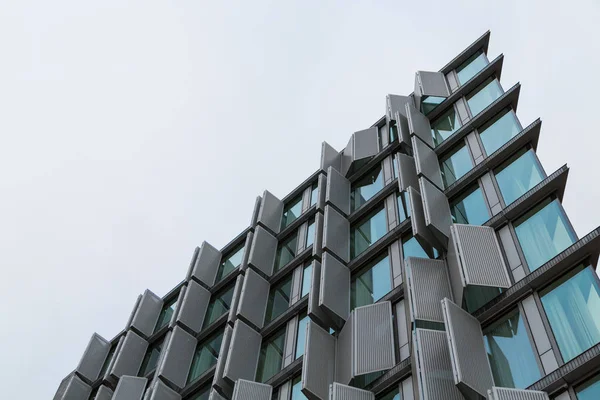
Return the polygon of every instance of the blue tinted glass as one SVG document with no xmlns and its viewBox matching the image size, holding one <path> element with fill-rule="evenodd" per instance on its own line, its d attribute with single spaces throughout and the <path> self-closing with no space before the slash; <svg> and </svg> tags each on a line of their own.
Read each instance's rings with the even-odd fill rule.
<svg viewBox="0 0 600 400">
<path fill-rule="evenodd" d="M 223 336 L 223 331 L 215 336 L 206 340 L 198 345 L 195 352 L 190 369 L 187 382 L 191 382 L 196 379 L 214 365 L 216 364 Z"/>
<path fill-rule="evenodd" d="M 257 370 L 256 379 L 259 382 L 265 382 L 280 371 L 283 357 L 283 351 L 285 339 L 285 329 L 278 332 L 271 338 L 263 341 L 261 348 L 258 366 Z"/>
<path fill-rule="evenodd" d="M 494 78 L 486 83 L 477 92 L 470 96 L 467 100 L 472 115 L 475 116 L 478 114 L 488 106 L 495 100 L 503 94 L 503 91 L 498 80 Z"/>
<path fill-rule="evenodd" d="M 351 200 L 351 205 L 352 211 L 357 209 L 376 194 L 383 188 L 383 176 L 381 167 L 378 167 L 371 171 L 357 181 L 352 185 Z"/>
<path fill-rule="evenodd" d="M 287 204 L 284 209 L 282 220 L 282 229 L 286 227 L 290 224 L 300 216 L 302 209 L 302 197 L 298 197 Z"/>
<path fill-rule="evenodd" d="M 502 114 L 490 124 L 480 130 L 480 137 L 487 154 L 490 155 L 515 136 L 521 131 L 521 127 L 513 110 L 506 111 Z"/>
<path fill-rule="evenodd" d="M 296 378 L 295 378 L 292 383 L 292 390 L 291 399 L 289 400 L 308 400 L 308 399 L 302 392 L 301 378 L 300 376 Z"/>
<path fill-rule="evenodd" d="M 561 280 L 547 293 L 541 296 L 542 303 L 563 358 L 567 362 L 600 342 L 600 290 L 593 272 L 590 268 L 586 268 L 565 280 Z"/>
<path fill-rule="evenodd" d="M 293 260 L 296 255 L 297 243 L 297 235 L 295 234 L 283 243 L 279 245 L 276 256 L 275 271 L 279 270 Z"/>
<path fill-rule="evenodd" d="M 458 116 L 453 106 L 448 111 L 435 121 L 431 126 L 431 130 L 435 146 L 439 145 L 455 132 L 461 125 Z"/>
<path fill-rule="evenodd" d="M 234 253 L 230 255 L 222 261 L 219 268 L 217 273 L 216 282 L 220 281 L 239 266 L 241 264 L 244 252 L 244 246 L 243 246 L 234 251 Z"/>
<path fill-rule="evenodd" d="M 313 266 L 312 263 L 304 267 L 303 273 L 302 284 L 302 288 L 301 297 L 302 297 L 308 294 L 310 290 L 310 286 L 312 277 L 312 270 Z"/>
<path fill-rule="evenodd" d="M 397 388 L 381 396 L 379 396 L 375 399 L 378 400 L 402 400 L 402 395 Z"/>
<path fill-rule="evenodd" d="M 315 230 L 315 223 L 313 220 L 308 226 L 306 234 L 306 243 L 305 248 L 307 248 L 311 246 L 314 242 Z"/>
<path fill-rule="evenodd" d="M 156 332 L 170 322 L 173 314 L 175 310 L 177 303 L 177 297 L 174 298 L 164 306 L 159 316 L 154 332 Z"/>
<path fill-rule="evenodd" d="M 538 184 L 545 178 L 541 167 L 537 162 L 536 157 L 532 149 L 530 149 L 514 158 L 508 165 L 495 174 L 500 190 L 506 205 L 510 204 Z"/>
<path fill-rule="evenodd" d="M 529 267 L 531 271 L 535 270 L 573 244 L 576 240 L 575 234 L 568 223 L 557 199 L 553 200 L 539 208 L 526 215 L 522 222 L 518 221 L 515 224 L 515 231 Z"/>
<path fill-rule="evenodd" d="M 413 257 L 430 258 L 415 237 L 411 237 L 411 238 L 403 242 L 402 247 L 403 245 L 403 255 L 404 259 L 409 257 Z M 434 249 L 434 255 L 437 259 L 437 251 L 438 250 Z"/>
<path fill-rule="evenodd" d="M 290 274 L 281 282 L 275 286 L 271 287 L 268 300 L 267 308 L 265 316 L 265 324 L 275 319 L 285 311 L 288 309 L 290 297 L 292 275 Z"/>
<path fill-rule="evenodd" d="M 576 391 L 578 400 L 595 400 L 600 399 L 600 375 L 596 376 L 589 381 L 583 384 L 582 386 L 578 387 Z"/>
<path fill-rule="evenodd" d="M 487 58 L 483 52 L 479 52 L 471 57 L 464 63 L 456 69 L 459 83 L 464 84 L 474 76 L 485 67 L 488 63 Z"/>
<path fill-rule="evenodd" d="M 427 115 L 446 99 L 445 97 L 441 97 L 429 96 L 424 98 L 423 98 L 421 102 L 421 112 L 425 115 Z"/>
<path fill-rule="evenodd" d="M 305 345 L 306 331 L 306 327 L 309 320 L 308 316 L 304 315 L 305 316 L 301 317 L 298 323 L 297 334 L 297 340 L 296 344 L 295 359 L 299 358 L 300 356 L 304 355 Z"/>
<path fill-rule="evenodd" d="M 366 271 L 357 276 L 352 282 L 351 293 L 351 305 L 352 309 L 374 303 L 391 291 L 392 285 L 390 274 L 390 269 L 389 258 L 386 256 L 372 266 Z"/>
<path fill-rule="evenodd" d="M 365 221 L 351 228 L 351 258 L 353 258 L 365 251 L 369 246 L 377 241 L 387 233 L 387 224 L 386 220 L 385 209 L 381 208 L 378 212 Z"/>
<path fill-rule="evenodd" d="M 461 224 L 481 225 L 489 219 L 489 213 L 481 189 L 477 187 L 465 196 L 460 198 L 451 204 L 451 210 L 453 222 Z"/>
<path fill-rule="evenodd" d="M 317 184 L 313 184 L 312 188 L 311 195 L 310 205 L 312 206 L 316 204 L 318 197 L 318 186 Z"/>
<path fill-rule="evenodd" d="M 517 309 L 504 320 L 487 329 L 483 336 L 494 379 L 495 386 L 524 389 L 541 378 L 539 370 L 525 326 L 524 321 Z"/>
<path fill-rule="evenodd" d="M 472 169 L 473 165 L 467 146 L 463 146 L 452 154 L 441 161 L 440 165 L 443 182 L 446 188 Z"/>
<path fill-rule="evenodd" d="M 410 203 L 407 199 L 407 194 L 406 192 L 402 192 L 397 195 L 397 202 L 399 217 L 399 222 L 402 222 L 411 216 Z"/>
<path fill-rule="evenodd" d="M 392 160 L 393 170 L 393 177 L 395 180 L 398 176 L 397 165 L 397 160 L 395 156 L 394 156 Z"/>
</svg>

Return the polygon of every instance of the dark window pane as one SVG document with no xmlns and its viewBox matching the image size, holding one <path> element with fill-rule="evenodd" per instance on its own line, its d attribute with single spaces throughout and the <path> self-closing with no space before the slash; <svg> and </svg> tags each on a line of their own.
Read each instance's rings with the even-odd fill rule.
<svg viewBox="0 0 600 400">
<path fill-rule="evenodd" d="M 360 273 L 353 279 L 351 289 L 351 309 L 375 303 L 391 291 L 392 287 L 391 275 L 389 258 L 385 256 L 376 261 L 364 271 Z"/>
<path fill-rule="evenodd" d="M 318 199 L 318 186 L 316 182 L 314 185 L 313 183 L 311 194 L 310 206 L 312 206 L 316 204 Z"/>
<path fill-rule="evenodd" d="M 544 179 L 544 174 L 542 169 L 536 159 L 536 156 L 532 148 L 519 153 L 513 157 L 502 167 L 495 174 L 497 182 L 506 205 L 510 204 L 538 184 Z"/>
<path fill-rule="evenodd" d="M 382 395 L 376 397 L 376 400 L 402 400 L 403 398 L 401 393 L 400 393 L 398 388 L 394 388 L 394 389 Z"/>
<path fill-rule="evenodd" d="M 487 58 L 483 52 L 479 52 L 472 56 L 460 66 L 456 70 L 457 75 L 459 83 L 463 84 L 467 82 L 486 66 L 488 62 Z"/>
<path fill-rule="evenodd" d="M 441 103 L 447 98 L 443 97 L 427 96 L 429 97 L 424 97 L 421 101 L 421 112 L 425 115 L 427 115 L 436 108 Z"/>
<path fill-rule="evenodd" d="M 477 186 L 476 186 L 460 197 L 451 203 L 451 211 L 453 222 L 461 224 L 481 225 L 489 219 L 489 213 L 481 189 Z"/>
<path fill-rule="evenodd" d="M 219 294 L 216 294 L 211 300 L 208 307 L 204 322 L 203 327 L 207 327 L 228 311 L 231 305 L 233 294 L 234 286 L 231 286 L 224 291 Z"/>
<path fill-rule="evenodd" d="M 398 136 L 397 126 L 393 125 L 392 124 L 389 128 L 389 139 L 390 143 L 391 143 L 397 140 Z"/>
<path fill-rule="evenodd" d="M 293 260 L 296 255 L 297 243 L 297 234 L 295 233 L 281 244 L 280 244 L 277 251 L 275 267 L 275 271 L 279 270 Z"/>
<path fill-rule="evenodd" d="M 223 337 L 223 331 L 198 344 L 192 362 L 188 376 L 187 382 L 189 383 L 195 380 L 214 365 L 216 364 L 220 349 L 221 344 Z"/>
<path fill-rule="evenodd" d="M 144 376 L 156 368 L 157 363 L 162 349 L 163 339 L 160 340 L 150 345 L 145 355 L 141 365 L 140 370 L 138 376 Z"/>
<path fill-rule="evenodd" d="M 472 169 L 473 165 L 469 151 L 465 144 L 451 154 L 443 158 L 440 162 L 441 173 L 443 182 L 446 188 L 463 176 Z"/>
<path fill-rule="evenodd" d="M 292 201 L 285 205 L 283 214 L 282 223 L 282 229 L 286 227 L 299 217 L 301 213 L 302 209 L 302 196 L 292 200 Z"/>
<path fill-rule="evenodd" d="M 507 317 L 484 331 L 484 340 L 494 379 L 495 385 L 503 387 L 524 389 L 541 378 L 540 373 L 524 321 L 518 310 L 515 310 Z"/>
<path fill-rule="evenodd" d="M 566 217 L 558 201 L 548 199 L 519 220 L 515 222 L 515 231 L 529 267 L 531 271 L 535 270 L 573 244 L 576 240 L 576 236 L 574 232 L 567 221 Z"/>
<path fill-rule="evenodd" d="M 171 300 L 166 304 L 163 307 L 159 316 L 157 323 L 155 327 L 154 332 L 156 332 L 169 323 L 175 310 L 177 303 L 177 297 Z"/>
<path fill-rule="evenodd" d="M 503 94 L 503 91 L 499 82 L 496 78 L 490 78 L 476 89 L 474 92 L 467 97 L 467 102 L 473 116 L 475 116 L 487 107 Z"/>
<path fill-rule="evenodd" d="M 400 192 L 397 196 L 397 203 L 399 219 L 399 223 L 403 222 L 405 220 L 411 216 L 410 202 L 407 198 L 407 193 L 405 192 Z"/>
<path fill-rule="evenodd" d="M 383 176 L 381 166 L 378 166 L 354 183 L 353 182 L 351 193 L 351 205 L 352 211 L 356 210 L 380 191 L 383 187 Z"/>
<path fill-rule="evenodd" d="M 299 357 L 304 355 L 305 345 L 306 331 L 306 327 L 310 318 L 304 314 L 299 317 L 297 332 L 297 339 L 296 344 L 295 359 L 299 358 Z"/>
<path fill-rule="evenodd" d="M 278 332 L 272 337 L 263 341 L 261 348 L 256 379 L 260 382 L 265 382 L 278 373 L 281 369 L 285 334 L 285 329 Z"/>
<path fill-rule="evenodd" d="M 500 114 L 495 118 L 479 129 L 481 140 L 488 156 L 493 153 L 512 138 L 518 134 L 522 129 L 513 110 L 509 109 Z"/>
<path fill-rule="evenodd" d="M 595 400 L 600 399 L 600 375 L 596 375 L 596 376 L 592 378 L 586 382 L 576 389 L 577 397 L 578 400 Z"/>
<path fill-rule="evenodd" d="M 368 217 L 367 219 L 360 222 L 351 227 L 351 258 L 353 258 L 360 254 L 379 239 L 387 233 L 387 225 L 385 211 L 382 204 L 375 213 Z"/>
<path fill-rule="evenodd" d="M 227 276 L 237 268 L 241 265 L 244 252 L 244 245 L 242 245 L 236 249 L 222 261 L 217 272 L 216 282 L 220 282 L 223 278 Z"/>
<path fill-rule="evenodd" d="M 307 228 L 306 235 L 306 243 L 305 248 L 307 248 L 313 245 L 314 241 L 315 231 L 315 222 L 314 220 L 309 223 L 309 224 Z"/>
<path fill-rule="evenodd" d="M 435 146 L 439 145 L 455 132 L 461 125 L 458 116 L 453 106 L 448 111 L 431 124 L 431 130 Z"/>
<path fill-rule="evenodd" d="M 271 288 L 268 301 L 265 319 L 265 324 L 268 323 L 276 318 L 288 309 L 290 297 L 292 275 L 290 274 L 281 282 Z"/>
<path fill-rule="evenodd" d="M 304 267 L 303 271 L 302 286 L 301 297 L 303 297 L 309 293 L 310 289 L 311 282 L 312 276 L 312 272 L 313 264 L 311 263 Z"/>
<path fill-rule="evenodd" d="M 587 267 L 558 281 L 546 292 L 541 294 L 541 300 L 563 358 L 567 362 L 600 342 L 600 291 L 595 274 L 591 268 Z"/>
</svg>

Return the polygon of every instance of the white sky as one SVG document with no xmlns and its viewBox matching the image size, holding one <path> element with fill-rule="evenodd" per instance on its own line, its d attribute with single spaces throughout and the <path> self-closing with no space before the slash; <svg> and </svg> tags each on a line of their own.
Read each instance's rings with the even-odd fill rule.
<svg viewBox="0 0 600 400">
<path fill-rule="evenodd" d="M 325 1 L 217 2 L 185 1 L 50 1 L 0 0 L 0 269 L 2 359 L 0 369 L 4 398 L 51 399 L 61 379 L 75 367 L 93 331 L 109 339 L 124 327 L 137 296 L 147 288 L 162 296 L 183 279 L 194 247 L 205 240 L 220 248 L 248 225 L 255 198 L 266 188 L 281 198 L 318 168 L 322 140 L 341 150 L 352 132 L 366 128 L 384 114 L 386 93 L 409 94 L 413 89 L 415 70 L 437 70 L 488 29 L 492 31 L 489 56 L 505 55 L 502 83 L 505 90 L 520 80 L 522 86 L 518 115 L 525 126 L 539 116 L 544 120 L 538 154 L 549 174 L 567 162 L 571 168 L 564 205 L 581 237 L 600 223 L 597 125 L 600 64 L 599 5 L 598 1 L 420 1 L 336 2 Z"/>
</svg>

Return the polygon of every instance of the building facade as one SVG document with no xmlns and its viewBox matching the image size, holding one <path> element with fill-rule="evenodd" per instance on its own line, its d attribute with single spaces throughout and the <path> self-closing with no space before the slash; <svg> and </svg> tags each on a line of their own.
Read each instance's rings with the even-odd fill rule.
<svg viewBox="0 0 600 400">
<path fill-rule="evenodd" d="M 163 298 L 148 290 L 139 297 L 125 329 L 110 341 L 94 333 L 77 368 L 61 382 L 54 400 L 204 400 L 208 399 L 289 400 L 439 400 L 488 399 L 493 400 L 600 399 L 600 282 L 594 270 L 599 256 L 600 229 L 578 238 L 561 204 L 568 174 L 567 166 L 547 174 L 535 154 L 542 121 L 523 124 L 516 115 L 520 84 L 505 89 L 500 83 L 503 56 L 488 60 L 489 31 L 437 72 L 417 71 L 412 95 L 387 95 L 385 113 L 372 127 L 355 132 L 341 152 L 323 142 L 320 168 L 282 200 L 267 191 L 257 198 L 250 226 L 220 250 L 205 242 L 195 250 L 185 279 Z"/>
</svg>

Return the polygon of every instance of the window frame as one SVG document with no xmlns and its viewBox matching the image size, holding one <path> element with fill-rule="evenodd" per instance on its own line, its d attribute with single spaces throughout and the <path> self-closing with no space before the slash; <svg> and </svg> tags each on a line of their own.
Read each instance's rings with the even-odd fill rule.
<svg viewBox="0 0 600 400">
<path fill-rule="evenodd" d="M 246 242 L 244 238 L 244 240 L 234 246 L 231 250 L 227 252 L 227 255 L 221 258 L 215 279 L 215 283 L 213 286 L 224 280 L 238 269 L 242 265 L 245 253 Z M 224 275 L 224 266 L 226 262 L 234 256 L 236 256 L 241 250 L 241 257 L 240 264 L 235 267 L 230 271 Z"/>
<path fill-rule="evenodd" d="M 290 303 L 292 299 L 293 286 L 294 282 L 294 272 L 292 271 L 284 276 L 279 280 L 270 286 L 269 293 L 267 297 L 267 301 L 263 325 L 266 326 L 276 320 L 287 311 L 290 307 Z M 273 303 L 272 310 L 274 307 L 275 297 L 278 291 L 280 292 L 286 285 L 289 285 L 289 292 L 287 295 L 287 307 L 282 312 L 275 316 L 269 316 L 268 312 L 270 303 Z"/>
<path fill-rule="evenodd" d="M 283 364 L 285 357 L 285 342 L 287 331 L 287 324 L 286 324 L 267 336 L 262 338 L 257 365 L 255 377 L 255 381 L 261 383 L 265 383 L 267 382 L 281 372 L 283 368 Z M 278 371 L 266 379 L 263 380 L 262 375 L 259 380 L 259 373 L 264 373 L 264 371 L 261 371 L 261 360 L 263 356 L 263 348 L 269 343 L 273 343 L 275 339 L 280 339 L 280 337 L 283 341 L 281 352 L 281 358 L 279 366 Z M 263 367 L 264 370 L 264 364 Z"/>
<path fill-rule="evenodd" d="M 354 222 L 350 226 L 350 261 L 355 259 L 362 254 L 366 253 L 372 246 L 384 237 L 390 232 L 388 224 L 389 224 L 385 203 L 385 199 L 376 205 L 366 213 L 367 214 Z M 358 227 L 364 225 L 368 221 L 372 220 L 378 214 L 382 211 L 385 221 L 384 225 L 385 233 L 375 240 L 370 243 L 365 249 L 358 253 L 355 253 L 354 237 Z"/>
<path fill-rule="evenodd" d="M 475 77 L 484 69 L 490 64 L 489 57 L 488 59 L 487 54 L 483 48 L 478 50 L 470 56 L 462 63 L 454 69 L 454 73 L 456 77 L 456 81 L 459 87 L 463 86 L 468 82 Z M 467 81 L 463 82 L 459 79 L 459 72 L 463 70 L 467 67 L 482 54 L 486 62 L 486 65 L 472 76 Z"/>
<path fill-rule="evenodd" d="M 513 114 L 519 130 L 518 134 L 523 131 L 524 128 L 514 109 L 509 105 L 501 110 L 485 121 L 482 125 L 475 129 L 475 133 L 478 138 L 482 152 L 486 158 L 500 149 L 506 143 L 512 139 L 510 139 L 491 153 L 488 152 L 480 135 L 493 125 L 500 119 L 504 117 L 508 112 Z"/>
<path fill-rule="evenodd" d="M 480 114 L 492 104 L 499 98 L 506 93 L 501 83 L 499 78 L 495 74 L 488 77 L 475 88 L 468 93 L 464 95 L 464 101 L 466 104 L 466 108 L 470 118 L 472 119 Z M 495 81 L 493 80 L 497 81 L 499 87 L 502 93 L 495 99 L 490 103 L 478 112 L 479 113 L 474 114 L 468 101 L 478 94 L 492 82 Z"/>
<path fill-rule="evenodd" d="M 453 135 L 465 125 L 462 121 L 456 102 L 453 103 L 453 104 L 433 121 L 432 120 L 430 124 L 431 130 L 431 134 L 434 145 L 434 149 L 440 145 Z M 434 134 L 434 126 L 444 117 L 452 111 L 454 112 L 459 125 L 447 138 L 436 144 L 436 138 Z"/>
<path fill-rule="evenodd" d="M 501 189 L 500 184 L 497 178 L 497 175 L 513 164 L 517 160 L 528 152 L 532 152 L 534 156 L 534 162 L 540 172 L 541 172 L 542 178 L 534 187 L 548 177 L 548 176 L 539 159 L 535 150 L 532 145 L 528 143 L 513 153 L 497 167 L 491 170 L 491 174 L 493 177 L 494 184 L 497 189 L 500 201 L 501 199 L 502 208 L 509 206 L 533 188 L 528 189 L 525 193 L 515 199 L 510 203 L 507 204 Z"/>
<path fill-rule="evenodd" d="M 300 228 L 296 229 L 284 238 L 278 241 L 277 249 L 276 249 L 274 269 L 273 272 L 274 274 L 284 269 L 288 265 L 292 263 L 297 256 L 302 252 L 298 250 L 299 233 Z M 292 241 L 294 241 L 295 246 L 292 257 L 284 264 L 280 264 L 281 262 L 281 256 L 284 248 L 289 250 L 288 244 Z"/>
<path fill-rule="evenodd" d="M 186 378 L 186 386 L 191 385 L 198 381 L 201 377 L 209 371 L 217 364 L 220 354 L 220 348 L 221 348 L 225 333 L 225 327 L 222 329 L 216 330 L 197 342 L 192 358 L 191 362 Z M 221 336 L 219 347 L 217 350 L 218 354 L 217 354 L 215 363 L 206 369 L 197 376 L 192 380 L 190 380 L 190 375 L 192 371 L 192 367 L 195 359 L 198 352 L 198 347 L 205 347 L 206 344 L 215 340 L 219 336 Z"/>
<path fill-rule="evenodd" d="M 449 203 L 452 221 L 452 223 L 463 224 L 463 222 L 458 222 L 454 221 L 455 217 L 453 211 L 454 207 L 462 202 L 476 191 L 479 190 L 481 194 L 485 208 L 486 208 L 488 217 L 480 224 L 473 224 L 469 221 L 466 223 L 470 225 L 483 226 L 493 215 L 492 210 L 491 210 L 483 188 L 479 183 L 479 181 L 476 181 L 465 189 L 461 191 L 459 195 L 455 196 L 451 199 L 449 199 Z"/>
<path fill-rule="evenodd" d="M 442 179 L 443 189 L 445 190 L 459 180 L 468 173 L 476 166 L 474 158 L 469 145 L 465 138 L 444 153 L 441 157 L 438 158 L 439 162 L 440 174 Z M 447 185 L 446 180 L 444 173 L 441 171 L 445 170 L 442 167 L 445 161 L 449 159 L 456 154 L 463 150 L 463 147 L 467 151 L 469 158 L 471 162 L 471 168 L 459 177 L 458 177 L 452 182 Z"/>
<path fill-rule="evenodd" d="M 395 289 L 394 284 L 394 278 L 392 262 L 389 246 L 388 247 L 375 255 L 367 262 L 357 270 L 352 271 L 350 286 L 350 297 L 351 311 L 358 307 L 367 306 L 365 305 L 375 304 L 384 298 Z M 388 273 L 390 288 L 390 290 L 372 303 L 353 307 L 353 303 L 356 303 L 356 299 L 352 299 L 355 293 L 355 286 L 359 277 L 370 271 L 381 262 L 385 259 L 387 259 L 388 263 Z"/>
<path fill-rule="evenodd" d="M 376 197 L 386 186 L 384 176 L 384 166 L 382 162 L 375 166 L 374 166 L 351 182 L 350 193 L 350 210 L 351 214 L 359 210 L 367 204 L 368 204 L 370 200 Z M 358 206 L 355 205 L 356 201 L 355 190 L 360 188 L 373 186 L 379 180 L 381 187 L 373 195 Z M 369 185 L 361 186 L 355 186 L 358 182 L 372 175 L 373 171 L 377 170 L 379 168 L 379 172 L 375 181 Z"/>
<path fill-rule="evenodd" d="M 229 284 L 229 285 L 222 288 L 218 291 L 214 293 L 212 293 L 208 304 L 207 309 L 202 325 L 201 332 L 207 329 L 214 324 L 218 322 L 219 319 L 226 315 L 231 308 L 231 304 L 230 303 L 226 311 L 217 317 L 214 318 L 214 320 L 207 324 L 207 320 L 211 303 L 221 297 L 225 294 L 231 289 L 232 295 L 232 303 L 234 294 L 236 282 L 234 281 Z"/>
</svg>

